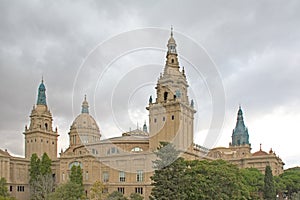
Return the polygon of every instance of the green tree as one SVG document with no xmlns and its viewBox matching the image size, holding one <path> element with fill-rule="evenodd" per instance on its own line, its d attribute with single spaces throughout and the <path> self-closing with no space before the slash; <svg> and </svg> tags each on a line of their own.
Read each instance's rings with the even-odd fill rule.
<svg viewBox="0 0 300 200">
<path fill-rule="evenodd" d="M 221 199 L 225 200 L 226 199 L 230 200 L 235 199 L 250 199 L 250 194 L 245 184 L 244 184 L 242 175 L 239 169 L 234 165 L 222 160 L 210 161 L 202 161 L 196 160 L 194 161 L 187 161 L 189 167 L 186 171 L 187 183 L 187 188 L 184 190 L 187 191 L 187 199 L 209 199 L 207 200 Z"/>
<path fill-rule="evenodd" d="M 296 168 L 291 168 L 284 171 L 285 172 L 278 177 L 275 177 L 276 183 L 276 187 L 280 192 L 287 191 L 288 196 L 291 197 L 293 193 L 298 193 L 300 190 L 300 167 L 294 167 Z"/>
<path fill-rule="evenodd" d="M 106 198 L 107 194 L 106 195 L 105 190 L 108 188 L 100 181 L 96 181 L 93 185 L 90 190 L 91 198 L 93 200 L 101 200 Z"/>
<path fill-rule="evenodd" d="M 48 199 L 51 200 L 58 200 L 56 199 L 63 200 L 73 200 L 84 199 L 84 195 L 83 191 L 82 186 L 76 183 L 70 181 L 64 184 L 63 184 L 56 188 L 55 192 L 52 193 L 48 195 Z"/>
<path fill-rule="evenodd" d="M 83 186 L 83 181 L 82 170 L 80 166 L 77 166 L 73 165 L 71 169 L 70 180 L 72 182 L 80 185 Z"/>
<path fill-rule="evenodd" d="M 9 196 L 11 195 L 9 193 L 6 185 L 7 183 L 5 178 L 1 177 L 0 182 L 0 200 L 15 200 L 15 198 Z"/>
<path fill-rule="evenodd" d="M 2 177 L 0 180 L 0 196 L 3 197 L 9 197 L 8 189 L 7 188 L 6 183 L 6 179 Z"/>
<path fill-rule="evenodd" d="M 32 182 L 37 180 L 38 175 L 40 175 L 40 160 L 35 152 L 34 154 L 32 154 L 30 162 L 30 170 L 29 168 L 30 176 L 30 183 L 32 183 Z"/>
<path fill-rule="evenodd" d="M 269 200 L 274 200 L 276 198 L 276 194 L 274 182 L 271 168 L 270 166 L 266 166 L 265 171 L 264 183 L 264 187 L 263 191 L 264 199 Z"/>
<path fill-rule="evenodd" d="M 156 170 L 151 178 L 152 182 L 153 180 L 152 186 L 154 186 L 151 192 L 151 199 L 158 199 L 156 200 L 165 199 L 185 199 L 185 193 L 184 189 L 182 185 L 184 181 L 184 171 L 186 167 L 186 164 L 182 158 L 178 158 L 179 153 L 172 144 L 168 143 L 161 142 L 160 145 L 155 153 L 158 158 L 157 160 L 153 161 Z"/>
<path fill-rule="evenodd" d="M 38 158 L 37 154 L 32 154 L 30 164 L 30 193 L 31 199 L 38 200 L 47 199 L 48 194 L 52 192 L 54 188 L 54 180 L 52 176 L 51 166 L 52 162 L 51 160 L 46 153 L 44 153 L 41 160 Z"/>
<path fill-rule="evenodd" d="M 52 174 L 51 166 L 52 162 L 51 160 L 46 153 L 44 153 L 41 160 L 40 167 L 40 173 L 41 175 L 45 175 Z"/>
<path fill-rule="evenodd" d="M 110 193 L 107 198 L 107 200 L 128 200 L 123 194 L 117 191 L 113 191 L 115 192 Z"/>
<path fill-rule="evenodd" d="M 258 169 L 254 168 L 248 168 L 244 169 L 241 169 L 240 171 L 243 178 L 243 182 L 248 189 L 249 192 L 252 199 L 259 199 L 260 195 L 260 194 L 263 190 L 264 182 L 264 176 Z"/>
<path fill-rule="evenodd" d="M 131 193 L 130 196 L 130 200 L 142 200 L 145 198 L 140 195 L 141 194 L 136 193 Z"/>
</svg>

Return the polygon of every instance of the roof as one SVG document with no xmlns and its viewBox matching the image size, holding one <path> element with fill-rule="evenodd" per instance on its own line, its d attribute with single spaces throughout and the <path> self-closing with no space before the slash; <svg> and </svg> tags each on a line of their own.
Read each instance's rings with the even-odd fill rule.
<svg viewBox="0 0 300 200">
<path fill-rule="evenodd" d="M 252 156 L 263 156 L 268 155 L 268 153 L 264 151 L 260 150 L 252 154 Z"/>
</svg>

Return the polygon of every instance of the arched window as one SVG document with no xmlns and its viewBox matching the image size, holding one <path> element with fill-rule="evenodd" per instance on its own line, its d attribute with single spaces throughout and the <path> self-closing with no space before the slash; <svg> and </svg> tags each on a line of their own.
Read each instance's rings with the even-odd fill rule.
<svg viewBox="0 0 300 200">
<path fill-rule="evenodd" d="M 48 130 L 48 125 L 49 124 L 45 123 L 45 129 Z"/>
<path fill-rule="evenodd" d="M 164 92 L 164 100 L 166 101 L 168 97 L 168 92 Z"/>
<path fill-rule="evenodd" d="M 140 147 L 135 147 L 131 149 L 131 152 L 140 152 L 144 150 Z"/>
<path fill-rule="evenodd" d="M 71 162 L 69 165 L 69 169 L 71 169 L 73 165 L 76 166 L 80 166 L 82 169 L 82 163 L 78 161 L 74 161 L 75 162 Z"/>
</svg>

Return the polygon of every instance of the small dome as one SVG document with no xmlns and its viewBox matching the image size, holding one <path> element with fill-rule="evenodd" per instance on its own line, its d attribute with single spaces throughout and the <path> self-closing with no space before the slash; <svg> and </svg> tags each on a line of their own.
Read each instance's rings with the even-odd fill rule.
<svg viewBox="0 0 300 200">
<path fill-rule="evenodd" d="M 261 156 L 268 155 L 268 153 L 264 151 L 260 150 L 261 151 L 258 151 L 252 154 L 252 156 Z"/>
</svg>

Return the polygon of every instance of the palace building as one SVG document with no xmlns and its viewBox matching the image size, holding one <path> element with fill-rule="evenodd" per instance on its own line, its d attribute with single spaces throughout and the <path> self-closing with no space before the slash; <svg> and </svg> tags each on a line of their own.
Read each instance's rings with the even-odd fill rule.
<svg viewBox="0 0 300 200">
<path fill-rule="evenodd" d="M 154 171 L 152 161 L 156 159 L 153 153 L 162 141 L 173 143 L 185 159 L 224 159 L 236 164 L 241 168 L 254 167 L 263 171 L 266 165 L 270 165 L 275 175 L 282 173 L 284 163 L 272 150 L 268 153 L 261 150 L 252 154 L 248 131 L 244 123 L 242 111 L 239 107 L 237 123 L 232 135 L 232 142 L 228 148 L 222 147 L 215 148 L 210 150 L 194 143 L 194 116 L 195 112 L 193 100 L 188 98 L 188 84 L 184 69 L 180 68 L 175 40 L 172 32 L 168 41 L 165 67 L 157 82 L 156 89 L 156 99 L 150 97 L 149 102 L 146 108 L 149 112 L 149 132 L 145 122 L 143 129 L 138 129 L 123 133 L 118 137 L 106 139 L 101 139 L 101 131 L 96 121 L 89 113 L 89 105 L 86 97 L 84 97 L 81 113 L 75 119 L 70 127 L 69 136 L 69 148 L 57 155 L 57 143 L 59 136 L 57 129 L 52 126 L 53 117 L 47 105 L 46 96 L 46 88 L 42 80 L 38 90 L 38 96 L 37 101 L 31 112 L 29 126 L 25 126 L 24 134 L 25 138 L 25 157 L 15 157 L 10 155 L 7 150 L 0 150 L 0 173 L 7 181 L 8 190 L 15 198 L 25 200 L 30 199 L 29 178 L 30 157 L 34 153 L 41 157 L 45 151 L 52 160 L 52 172 L 57 184 L 66 183 L 69 179 L 70 170 L 73 165 L 79 165 L 82 169 L 84 186 L 87 198 L 90 194 L 90 189 L 96 181 L 101 181 L 106 185 L 108 194 L 116 190 L 128 196 L 132 193 L 140 193 L 146 200 L 151 195 L 151 177 Z"/>
</svg>

